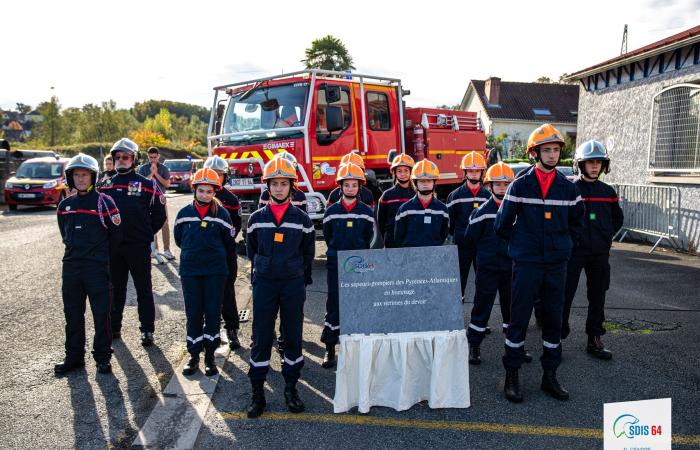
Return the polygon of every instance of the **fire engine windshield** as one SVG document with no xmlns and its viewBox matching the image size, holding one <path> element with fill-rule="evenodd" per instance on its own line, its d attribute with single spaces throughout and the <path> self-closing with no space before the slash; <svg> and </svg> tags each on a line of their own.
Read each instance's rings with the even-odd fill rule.
<svg viewBox="0 0 700 450">
<path fill-rule="evenodd" d="M 226 138 L 226 141 L 232 142 L 265 140 L 270 138 L 291 137 L 302 135 L 301 131 L 285 130 L 291 127 L 304 126 L 305 110 L 308 92 L 308 83 L 295 83 L 287 85 L 267 86 L 258 87 L 252 92 L 241 92 L 231 97 L 229 103 L 221 132 L 224 134 L 244 132 L 249 131 L 258 133 L 245 134 Z M 261 131 L 268 131 L 268 133 L 259 133 Z"/>
</svg>

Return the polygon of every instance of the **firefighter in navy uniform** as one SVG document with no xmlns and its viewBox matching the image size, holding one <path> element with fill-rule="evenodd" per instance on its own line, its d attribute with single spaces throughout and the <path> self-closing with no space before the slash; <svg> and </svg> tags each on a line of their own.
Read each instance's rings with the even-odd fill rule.
<svg viewBox="0 0 700 450">
<path fill-rule="evenodd" d="M 468 361 L 472 364 L 481 364 L 480 345 L 488 329 L 488 323 L 496 296 L 498 294 L 502 319 L 502 331 L 506 333 L 510 319 L 511 282 L 512 274 L 512 261 L 507 252 L 507 242 L 496 235 L 493 227 L 495 218 L 508 186 L 515 178 L 512 168 L 500 162 L 493 165 L 487 170 L 483 181 L 490 191 L 491 198 L 472 213 L 464 238 L 465 244 L 475 246 L 477 251 L 476 260 L 476 292 L 467 335 L 470 347 Z M 529 363 L 533 359 L 526 350 L 524 361 Z"/>
<path fill-rule="evenodd" d="M 201 168 L 193 176 L 191 182 L 194 193 L 194 201 L 184 207 L 178 212 L 174 227 L 175 242 L 181 250 L 179 271 L 182 285 L 187 321 L 186 345 L 191 358 L 183 369 L 183 375 L 193 375 L 198 368 L 201 350 L 205 350 L 205 376 L 215 376 L 218 372 L 215 362 L 215 351 L 220 343 L 220 328 L 223 293 L 231 268 L 231 260 L 235 261 L 235 250 L 234 237 L 237 231 L 234 227 L 228 212 L 215 197 L 215 193 L 222 188 L 219 175 L 212 168 Z"/>
<path fill-rule="evenodd" d="M 228 264 L 230 268 L 229 274 L 224 289 L 221 314 L 223 319 L 229 345 L 232 351 L 241 347 L 240 341 L 238 337 L 238 332 L 240 325 L 235 294 L 235 283 L 237 276 L 237 258 L 234 247 L 234 251 L 229 254 L 229 259 Z M 219 201 L 223 207 L 229 214 L 233 226 L 234 234 L 233 238 L 234 242 L 242 228 L 241 207 L 238 197 L 227 189 L 225 186 L 227 182 L 229 173 L 229 167 L 227 162 L 219 156 L 211 156 L 205 162 L 203 167 L 213 169 L 218 175 L 222 188 L 215 191 L 215 196 Z"/>
<path fill-rule="evenodd" d="M 383 192 L 378 202 L 377 211 L 377 224 L 379 231 L 382 235 L 385 248 L 392 248 L 396 247 L 394 240 L 394 234 L 395 216 L 400 206 L 414 197 L 415 193 L 410 183 L 411 170 L 415 164 L 414 160 L 407 154 L 400 154 L 393 159 L 390 170 L 395 181 L 395 185 Z"/>
<path fill-rule="evenodd" d="M 465 238 L 465 233 L 469 222 L 469 218 L 473 211 L 486 202 L 492 195 L 482 185 L 482 180 L 486 166 L 486 161 L 480 153 L 473 151 L 463 155 L 460 166 L 464 173 L 464 183 L 448 195 L 447 204 L 450 217 L 450 227 L 449 231 L 458 249 L 462 301 L 464 304 L 464 293 L 468 279 L 470 267 L 473 265 L 476 273 L 476 248 L 473 243 L 466 243 Z M 487 328 L 487 333 L 491 331 Z"/>
<path fill-rule="evenodd" d="M 110 268 L 114 296 L 111 315 L 113 338 L 117 339 L 121 337 L 122 318 L 126 299 L 128 277 L 131 273 L 137 297 L 142 346 L 149 346 L 153 344 L 153 337 L 155 317 L 155 308 L 152 289 L 151 270 L 151 242 L 165 222 L 165 197 L 155 181 L 149 180 L 135 172 L 138 156 L 138 145 L 127 138 L 122 138 L 114 144 L 110 152 L 113 158 L 117 174 L 101 186 L 100 190 L 112 197 L 120 210 L 124 237 L 122 243 L 111 253 Z"/>
<path fill-rule="evenodd" d="M 297 207 L 307 213 L 307 198 L 304 192 L 295 187 L 292 199 L 291 200 L 291 204 Z M 290 153 L 284 150 L 276 154 L 275 154 L 273 158 L 283 158 L 291 162 L 296 171 L 298 167 L 298 163 L 295 157 Z M 270 201 L 270 196 L 269 191 L 265 190 L 261 195 L 259 201 L 259 207 L 265 207 Z"/>
<path fill-rule="evenodd" d="M 509 188 L 496 216 L 494 227 L 497 234 L 509 242 L 508 249 L 509 255 L 513 260 L 513 273 L 510 323 L 506 335 L 503 362 L 506 373 L 504 392 L 508 401 L 519 402 L 523 400 L 518 377 L 518 371 L 524 359 L 525 336 L 536 298 L 541 298 L 543 353 L 540 359 L 543 370 L 541 389 L 556 399 L 567 400 L 569 395 L 556 378 L 556 371 L 561 361 L 561 325 L 564 302 L 564 289 L 566 278 L 566 266 L 574 243 L 578 242 L 582 230 L 583 204 L 575 186 L 555 169 L 565 142 L 559 133 L 551 124 L 545 124 L 532 132 L 528 141 L 528 151 L 536 161 L 536 165 L 528 170 L 526 174 L 515 179 Z"/>
<path fill-rule="evenodd" d="M 325 212 L 323 223 L 324 238 L 327 244 L 327 277 L 328 293 L 323 331 L 320 339 L 326 345 L 326 351 L 322 365 L 325 368 L 335 367 L 336 361 L 335 347 L 338 342 L 339 332 L 339 308 L 338 261 L 337 252 L 344 250 L 357 250 L 370 248 L 374 232 L 374 220 L 371 208 L 358 200 L 360 186 L 366 182 L 364 171 L 357 165 L 348 162 L 337 172 L 336 181 L 343 191 L 343 196 L 339 202 L 332 205 Z"/>
<path fill-rule="evenodd" d="M 352 163 L 362 168 L 364 173 L 365 165 L 361 156 L 355 152 L 349 152 L 341 158 L 341 160 L 338 168 L 338 172 L 342 166 L 348 163 Z M 375 204 L 374 197 L 371 191 L 367 187 L 363 185 L 360 189 L 359 197 L 360 201 L 364 203 L 374 210 Z M 327 207 L 340 201 L 342 194 L 340 187 L 337 187 L 331 191 L 328 197 Z"/>
<path fill-rule="evenodd" d="M 111 197 L 94 191 L 99 172 L 98 162 L 91 156 L 79 154 L 70 160 L 65 169 L 66 183 L 70 189 L 76 189 L 77 194 L 62 200 L 57 210 L 58 225 L 65 246 L 62 275 L 62 290 L 66 328 L 65 359 L 54 367 L 55 374 L 60 375 L 84 366 L 85 340 L 85 300 L 89 299 L 94 324 L 93 355 L 99 373 L 111 373 L 111 347 L 112 335 L 110 318 L 111 294 L 109 267 L 110 249 L 119 244 L 121 238 L 120 213 Z"/>
<path fill-rule="evenodd" d="M 247 227 L 247 254 L 251 261 L 251 281 L 253 293 L 253 345 L 251 350 L 249 376 L 252 386 L 252 399 L 246 415 L 251 418 L 261 416 L 266 405 L 263 387 L 269 367 L 276 314 L 279 307 L 285 342 L 282 372 L 285 382 L 284 396 L 287 407 L 293 414 L 304 411 L 304 405 L 298 394 L 296 387 L 304 362 L 302 350 L 303 308 L 305 297 L 305 285 L 311 284 L 311 267 L 315 251 L 315 232 L 313 224 L 308 215 L 290 203 L 294 183 L 297 179 L 296 171 L 290 162 L 282 158 L 275 158 L 268 162 L 263 170 L 262 181 L 266 183 L 270 192 L 271 203 L 250 215 Z"/>
<path fill-rule="evenodd" d="M 439 177 L 439 170 L 436 164 L 424 158 L 413 166 L 411 177 L 413 186 L 417 193 L 412 199 L 401 206 L 396 214 L 394 239 L 397 247 L 408 247 L 439 246 L 443 244 L 448 235 L 449 223 L 449 216 L 447 206 L 436 198 L 434 194 L 436 183 Z"/>
<path fill-rule="evenodd" d="M 566 338 L 570 332 L 569 319 L 571 307 L 582 270 L 586 271 L 588 307 L 585 330 L 588 337 L 586 349 L 588 353 L 599 359 L 608 360 L 612 358 L 612 353 L 602 344 L 601 337 L 606 331 L 603 325 L 605 319 L 604 310 L 606 292 L 609 287 L 610 276 L 609 253 L 613 237 L 623 225 L 623 213 L 619 205 L 617 194 L 611 186 L 599 180 L 600 174 L 609 172 L 609 160 L 605 146 L 599 142 L 591 140 L 580 145 L 576 150 L 574 160 L 574 170 L 580 173 L 580 177 L 575 182 L 586 208 L 583 232 L 580 241 L 574 246 L 571 258 L 568 263 L 565 293 L 566 302 L 564 308 L 562 328 L 562 338 Z"/>
</svg>

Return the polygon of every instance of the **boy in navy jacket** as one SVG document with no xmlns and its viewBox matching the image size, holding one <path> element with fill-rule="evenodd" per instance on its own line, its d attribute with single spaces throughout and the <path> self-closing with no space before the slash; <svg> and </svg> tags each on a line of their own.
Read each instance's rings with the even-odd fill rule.
<svg viewBox="0 0 700 450">
<path fill-rule="evenodd" d="M 382 236 L 385 248 L 395 248 L 394 235 L 395 217 L 399 207 L 411 199 L 415 194 L 410 181 L 411 170 L 415 164 L 414 160 L 407 154 L 400 154 L 395 157 L 391 164 L 390 171 L 394 177 L 395 185 L 383 192 L 378 202 L 377 211 L 377 224 L 379 232 Z"/>
</svg>

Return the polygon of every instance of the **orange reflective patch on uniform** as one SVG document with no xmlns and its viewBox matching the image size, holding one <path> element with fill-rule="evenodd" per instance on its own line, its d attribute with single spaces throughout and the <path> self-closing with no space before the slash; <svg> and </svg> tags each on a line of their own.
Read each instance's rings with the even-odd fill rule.
<svg viewBox="0 0 700 450">
<path fill-rule="evenodd" d="M 550 220 L 552 217 L 552 213 L 550 212 L 545 212 L 545 219 Z"/>
<path fill-rule="evenodd" d="M 282 233 L 275 233 L 274 236 L 274 242 L 281 243 L 283 242 L 284 238 L 284 234 Z"/>
</svg>

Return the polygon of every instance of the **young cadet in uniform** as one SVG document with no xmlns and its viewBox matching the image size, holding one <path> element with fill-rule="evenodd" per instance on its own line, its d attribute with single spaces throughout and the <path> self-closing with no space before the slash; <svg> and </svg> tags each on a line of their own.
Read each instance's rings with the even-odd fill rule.
<svg viewBox="0 0 700 450">
<path fill-rule="evenodd" d="M 396 247 L 394 240 L 394 227 L 396 214 L 400 206 L 411 199 L 415 194 L 410 182 L 411 170 L 415 164 L 414 160 L 407 154 L 399 154 L 393 160 L 390 169 L 395 182 L 394 186 L 384 191 L 378 202 L 377 211 L 377 224 L 380 232 L 383 238 L 385 248 L 392 248 Z"/>
<path fill-rule="evenodd" d="M 339 330 L 339 303 L 337 255 L 337 251 L 366 249 L 370 247 L 374 232 L 374 221 L 371 208 L 358 200 L 360 186 L 366 182 L 364 171 L 357 165 L 349 163 L 341 167 L 336 176 L 336 181 L 341 188 L 343 194 L 341 201 L 330 206 L 325 213 L 323 223 L 324 238 L 327 244 L 327 273 L 328 295 L 326 305 L 326 312 L 321 341 L 326 345 L 326 353 L 321 367 L 330 368 L 336 365 L 335 347 L 338 342 Z"/>
<path fill-rule="evenodd" d="M 307 213 L 307 199 L 305 193 L 296 186 L 290 203 Z M 298 163 L 296 158 L 290 153 L 284 150 L 276 154 L 275 154 L 273 158 L 283 158 L 291 162 L 296 171 L 298 167 Z M 269 191 L 265 190 L 261 195 L 259 201 L 259 207 L 265 207 L 270 201 L 270 196 Z"/>
<path fill-rule="evenodd" d="M 70 189 L 76 189 L 77 194 L 62 200 L 57 210 L 58 225 L 65 246 L 62 275 L 62 290 L 66 328 L 65 359 L 54 367 L 55 374 L 61 375 L 84 366 L 85 340 L 85 300 L 89 299 L 94 324 L 93 355 L 99 373 L 111 373 L 111 347 L 112 335 L 110 317 L 111 300 L 109 267 L 110 249 L 119 244 L 121 236 L 119 211 L 110 197 L 96 192 L 94 188 L 98 178 L 99 168 L 97 160 L 88 155 L 78 154 L 70 160 L 65 169 L 66 183 Z"/>
<path fill-rule="evenodd" d="M 270 204 L 254 212 L 249 219 L 247 229 L 247 254 L 251 261 L 251 281 L 253 293 L 253 345 L 251 350 L 249 376 L 252 386 L 252 400 L 247 412 L 248 417 L 258 417 L 263 413 L 266 403 L 263 387 L 269 367 L 276 314 L 279 307 L 285 342 L 282 371 L 285 381 L 284 397 L 288 408 L 293 413 L 303 412 L 304 405 L 295 388 L 304 363 L 302 349 L 303 307 L 305 299 L 305 285 L 311 284 L 311 267 L 315 251 L 315 232 L 313 224 L 308 215 L 290 203 L 294 183 L 297 179 L 296 171 L 290 162 L 282 158 L 275 158 L 268 162 L 263 170 L 262 181 L 267 184 L 271 199 Z"/>
<path fill-rule="evenodd" d="M 240 326 L 235 294 L 235 289 L 234 285 L 237 277 L 237 257 L 234 250 L 228 263 L 230 270 L 225 284 L 222 303 L 221 313 L 226 331 L 229 346 L 233 351 L 241 347 L 238 335 L 238 331 Z M 212 169 L 217 173 L 222 188 L 215 191 L 215 197 L 229 214 L 233 226 L 234 234 L 233 239 L 235 240 L 241 230 L 242 225 L 241 212 L 241 205 L 236 195 L 232 193 L 225 187 L 229 173 L 228 163 L 224 159 L 219 156 L 211 156 L 205 162 L 203 167 Z"/>
<path fill-rule="evenodd" d="M 508 250 L 513 263 L 511 318 L 506 335 L 503 362 L 506 372 L 504 391 L 506 398 L 513 402 L 521 402 L 523 398 L 519 384 L 518 371 L 525 357 L 525 336 L 535 300 L 541 298 L 543 353 L 540 359 L 544 372 L 540 388 L 556 399 L 567 400 L 569 395 L 556 379 L 556 371 L 561 361 L 561 324 L 564 301 L 564 287 L 566 279 L 566 265 L 574 243 L 578 241 L 582 227 L 583 204 L 575 186 L 555 169 L 565 142 L 559 133 L 551 124 L 545 124 L 532 132 L 528 140 L 528 151 L 537 164 L 515 180 L 510 186 L 496 216 L 494 227 L 497 234 L 509 242 Z"/>
<path fill-rule="evenodd" d="M 449 216 L 446 205 L 437 199 L 434 194 L 436 183 L 439 177 L 439 170 L 436 164 L 424 158 L 413 166 L 411 177 L 413 186 L 417 193 L 411 200 L 403 204 L 398 211 L 396 217 L 394 238 L 397 247 L 408 247 L 439 246 L 443 244 L 448 234 Z"/>
<path fill-rule="evenodd" d="M 110 268 L 114 294 L 111 314 L 113 339 L 121 338 L 122 319 L 125 304 L 129 272 L 132 277 L 137 296 L 142 346 L 149 346 L 153 344 L 155 313 L 151 275 L 151 244 L 155 235 L 165 222 L 165 197 L 156 183 L 134 172 L 138 158 L 138 145 L 127 138 L 122 138 L 114 144 L 110 152 L 115 163 L 117 174 L 101 186 L 101 191 L 110 195 L 114 200 L 121 213 L 122 226 L 124 237 L 122 243 L 111 253 Z"/>
<path fill-rule="evenodd" d="M 600 337 L 607 331 L 603 328 L 605 298 L 606 292 L 609 287 L 610 274 L 609 253 L 613 237 L 622 226 L 624 217 L 615 190 L 609 185 L 598 179 L 601 173 L 609 173 L 609 160 L 606 149 L 602 143 L 592 140 L 582 144 L 576 149 L 573 168 L 581 173 L 580 177 L 574 183 L 578 188 L 586 209 L 583 232 L 580 241 L 574 246 L 571 258 L 568 263 L 565 293 L 566 302 L 563 315 L 562 338 L 566 338 L 570 333 L 569 318 L 571 307 L 582 270 L 586 271 L 588 307 L 585 331 L 588 336 L 586 351 L 598 359 L 607 360 L 612 359 L 612 353 L 604 347 Z"/>
<path fill-rule="evenodd" d="M 183 370 L 183 375 L 192 375 L 198 369 L 201 350 L 205 349 L 205 376 L 212 376 L 218 373 L 215 361 L 215 351 L 220 343 L 220 330 L 221 312 L 224 286 L 229 274 L 231 261 L 235 259 L 234 237 L 237 231 L 233 226 L 228 212 L 215 197 L 216 191 L 222 188 L 218 173 L 209 168 L 201 168 L 193 176 L 191 182 L 195 198 L 193 202 L 184 207 L 178 212 L 174 228 L 175 243 L 181 248 L 181 258 L 179 270 L 183 292 L 187 321 L 186 345 L 191 358 Z"/>
<path fill-rule="evenodd" d="M 484 177 L 484 183 L 490 190 L 491 198 L 477 209 L 472 212 L 464 239 L 465 244 L 476 248 L 476 293 L 467 335 L 470 347 L 468 360 L 472 364 L 481 364 L 480 345 L 484 338 L 496 295 L 498 294 L 503 324 L 503 333 L 507 331 L 510 320 L 511 283 L 512 273 L 512 261 L 507 252 L 507 242 L 496 235 L 493 226 L 496 215 L 509 185 L 515 177 L 511 168 L 504 163 L 500 162 L 491 166 Z M 526 352 L 524 362 L 532 362 L 531 356 Z"/>
<path fill-rule="evenodd" d="M 463 155 L 460 166 L 464 173 L 465 183 L 450 193 L 447 199 L 447 205 L 450 217 L 450 226 L 449 233 L 453 237 L 458 249 L 462 302 L 464 302 L 464 293 L 468 278 L 470 268 L 473 264 L 476 272 L 476 249 L 473 244 L 466 243 L 464 239 L 467 226 L 469 222 L 469 218 L 473 211 L 487 201 L 492 195 L 480 184 L 486 167 L 486 161 L 480 153 L 473 151 Z"/>
<path fill-rule="evenodd" d="M 362 168 L 364 173 L 365 165 L 361 156 L 355 152 L 349 152 L 341 158 L 341 160 L 338 169 L 339 172 L 341 166 L 348 163 L 352 163 L 357 165 Z M 364 203 L 374 210 L 375 204 L 372 192 L 365 186 L 360 187 L 359 199 Z M 328 196 L 328 200 L 327 207 L 339 201 L 342 196 L 340 187 L 336 187 Z"/>
</svg>

